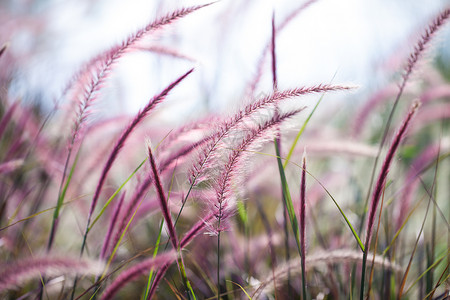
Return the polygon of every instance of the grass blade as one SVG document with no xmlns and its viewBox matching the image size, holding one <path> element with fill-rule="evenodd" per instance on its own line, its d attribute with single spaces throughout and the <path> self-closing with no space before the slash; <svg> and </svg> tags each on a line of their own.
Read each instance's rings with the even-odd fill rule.
<svg viewBox="0 0 450 300">
<path fill-rule="evenodd" d="M 42 214 L 53 210 L 56 209 L 56 205 L 55 207 L 48 208 L 28 216 L 15 222 L 0 228 L 0 232 L 19 223 L 29 220 L 37 216 Z M 77 199 L 71 200 L 67 202 L 64 203 L 63 202 L 61 207 L 66 205 L 74 201 L 79 199 L 78 197 Z"/>
<path fill-rule="evenodd" d="M 88 232 L 92 229 L 95 224 L 103 214 L 108 206 L 109 206 L 111 202 L 120 192 L 130 179 L 134 177 L 134 176 L 137 172 L 144 164 L 148 159 L 148 157 L 144 159 L 139 165 L 129 176 L 122 184 L 111 196 L 106 202 L 102 208 L 98 215 L 93 221 L 88 229 Z"/>
<path fill-rule="evenodd" d="M 160 223 L 159 231 L 153 254 L 153 258 L 155 258 L 158 252 L 160 244 L 163 226 L 164 224 L 164 219 L 162 219 Z M 149 294 L 150 288 L 153 282 L 153 278 L 154 268 L 152 267 L 149 274 L 146 287 L 145 292 L 143 299 L 147 299 L 149 296 Z"/>
<path fill-rule="evenodd" d="M 340 213 L 343 217 L 348 226 L 356 240 L 361 250 L 364 252 L 365 247 L 364 246 L 356 231 L 335 199 L 322 183 L 314 176 L 309 172 L 307 171 L 305 172 L 314 179 L 324 190 L 332 200 L 338 209 Z"/>
<path fill-rule="evenodd" d="M 324 93 L 319 99 L 318 101 L 311 112 L 306 119 L 297 135 L 292 144 L 284 162 L 283 166 L 285 169 L 290 160 L 292 156 L 296 146 L 308 123 L 314 113 L 321 102 L 325 95 Z"/>
<path fill-rule="evenodd" d="M 283 199 L 285 202 L 286 208 L 288 213 L 292 228 L 296 242 L 298 251 L 300 256 L 302 256 L 302 251 L 300 241 L 299 227 L 298 220 L 296 216 L 294 207 L 292 201 L 284 169 L 280 155 L 278 144 L 275 139 L 275 146 L 279 171 L 283 193 Z M 303 290 L 303 299 L 306 300 L 306 288 L 304 285 Z"/>
<path fill-rule="evenodd" d="M 399 235 L 402 231 L 408 221 L 411 217 L 415 210 L 419 207 L 421 203 L 424 198 L 422 198 L 413 208 L 409 213 L 406 219 L 405 219 L 400 227 L 395 234 L 390 243 L 383 252 L 382 255 L 384 256 L 394 244 L 397 239 Z"/>
<path fill-rule="evenodd" d="M 244 292 L 248 299 L 252 300 L 252 298 L 242 286 L 235 282 L 230 280 L 227 280 L 227 281 L 232 283 L 232 284 L 236 285 Z"/>
<path fill-rule="evenodd" d="M 145 289 L 144 299 L 150 298 L 149 295 L 150 289 L 153 283 L 153 279 L 154 268 L 152 267 L 149 274 L 147 282 L 146 291 Z M 155 258 L 158 252 L 160 244 L 163 226 L 164 224 L 164 219 L 162 219 L 160 223 L 159 231 L 153 255 L 153 258 Z M 175 173 L 176 168 L 175 166 L 173 173 L 172 172 L 172 177 L 167 199 L 169 202 L 171 191 L 172 191 Z M 158 144 L 156 148 L 158 148 L 159 144 Z M 167 243 L 166 246 L 168 245 Z"/>
<path fill-rule="evenodd" d="M 447 251 L 443 251 L 445 252 L 437 258 L 434 263 L 433 263 L 416 279 L 411 285 L 403 294 L 404 295 L 408 293 L 411 289 L 411 288 L 415 286 L 420 279 L 427 274 L 439 264 L 446 256 L 450 254 L 450 249 L 447 249 Z"/>
<path fill-rule="evenodd" d="M 74 162 L 72 165 L 66 181 L 62 190 L 60 190 L 60 191 L 56 207 L 53 216 L 49 239 L 47 246 L 47 250 L 48 252 L 51 248 L 56 232 L 60 210 L 64 202 L 64 199 L 68 188 L 75 170 L 76 165 L 77 165 L 80 153 L 79 149 L 76 155 Z M 69 153 L 68 160 L 70 156 L 70 154 Z"/>
<path fill-rule="evenodd" d="M 99 280 L 101 280 L 105 277 L 111 263 L 120 245 L 122 240 L 127 232 L 128 228 L 132 222 L 142 202 L 142 199 L 141 201 L 130 219 L 121 235 L 119 240 L 114 247 L 114 248 L 108 260 L 103 273 Z"/>
</svg>

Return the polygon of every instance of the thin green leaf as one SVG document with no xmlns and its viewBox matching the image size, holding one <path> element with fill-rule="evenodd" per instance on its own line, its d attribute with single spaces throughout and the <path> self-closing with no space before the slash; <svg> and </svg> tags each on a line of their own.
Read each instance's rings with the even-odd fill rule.
<svg viewBox="0 0 450 300">
<path fill-rule="evenodd" d="M 419 206 L 424 198 L 424 197 L 419 201 L 418 201 L 411 211 L 409 213 L 407 217 L 403 222 L 401 226 L 395 234 L 393 238 L 390 243 L 383 252 L 382 255 L 385 256 L 386 254 L 393 245 L 405 226 L 408 221 L 411 217 L 414 212 Z"/>
<path fill-rule="evenodd" d="M 57 205 L 54 212 L 53 218 L 53 222 L 55 222 L 59 215 L 60 209 L 62 207 L 67 190 L 72 178 L 76 166 L 79 158 L 80 151 L 78 151 L 75 157 L 75 159 L 73 164 L 71 168 L 66 182 L 59 198 L 58 197 Z"/>
<path fill-rule="evenodd" d="M 97 295 L 97 294 L 100 290 L 100 288 L 98 288 L 98 290 L 97 288 L 89 299 L 90 300 L 95 299 Z"/>
<path fill-rule="evenodd" d="M 0 228 L 0 232 L 19 223 L 26 221 L 35 217 L 43 213 L 51 211 L 57 208 L 56 207 L 55 205 L 54 207 L 48 208 L 33 214 L 29 216 L 19 220 L 15 222 Z M 86 195 L 84 195 L 64 203 L 61 205 L 64 206 L 85 196 Z"/>
<path fill-rule="evenodd" d="M 232 284 L 236 285 L 244 292 L 248 299 L 252 300 L 252 298 L 242 286 L 235 282 L 230 280 L 227 280 L 227 282 L 231 282 Z"/>
<path fill-rule="evenodd" d="M 364 246 L 362 242 L 351 223 L 350 222 L 334 198 L 331 194 L 319 180 L 307 170 L 306 169 L 306 173 L 312 177 L 323 189 L 329 196 L 333 201 L 338 208 L 340 212 L 344 218 L 347 224 L 355 238 L 362 251 L 364 251 Z M 281 160 L 284 159 L 277 155 L 273 155 L 268 153 L 253 151 L 247 151 L 253 153 L 262 155 L 271 156 Z M 301 166 L 293 162 L 289 162 L 300 168 L 302 168 Z M 284 179 L 286 182 L 286 179 L 284 175 Z M 284 174 L 284 169 L 282 173 Z M 280 170 L 280 174 L 281 176 L 281 172 Z M 281 163 L 280 161 L 279 164 Z"/>
<path fill-rule="evenodd" d="M 122 184 L 111 196 L 107 201 L 96 218 L 93 221 L 88 229 L 88 233 L 90 231 L 95 224 L 103 214 L 108 206 L 109 206 L 111 202 L 120 192 L 123 188 L 128 182 L 137 172 L 143 165 L 147 160 L 149 158 L 145 158 L 139 165 L 132 173 Z"/>
<path fill-rule="evenodd" d="M 446 267 L 444 271 L 441 275 L 441 277 L 436 284 L 433 290 L 426 295 L 423 299 L 424 300 L 428 298 L 428 299 L 432 299 L 433 295 L 438 287 L 448 280 L 450 278 L 450 274 L 447 274 L 444 278 L 445 273 L 448 272 L 449 267 L 450 263 L 450 262 L 448 262 Z M 439 298 L 442 299 L 446 299 L 444 298 Z"/>
<path fill-rule="evenodd" d="M 129 221 L 126 226 L 120 237 L 115 246 L 109 258 L 105 267 L 105 269 L 100 279 L 101 280 L 104 278 L 114 257 L 117 250 L 120 245 L 122 240 L 127 232 L 128 228 L 129 227 L 142 203 L 142 199 L 139 203 L 138 207 L 137 207 Z"/>
<path fill-rule="evenodd" d="M 283 168 L 286 168 L 287 164 L 288 164 L 296 146 L 309 121 L 319 105 L 324 97 L 325 94 L 323 94 L 319 99 L 315 106 L 305 121 L 297 135 L 291 146 L 287 156 L 283 165 Z"/>
<path fill-rule="evenodd" d="M 414 258 L 419 242 L 421 234 L 422 235 L 426 220 L 427 220 L 429 210 L 431 202 L 431 197 L 430 197 L 425 213 L 425 215 L 423 219 L 422 224 L 416 239 L 410 258 L 408 264 L 404 273 L 402 279 L 399 289 L 397 299 L 401 299 L 408 275 L 412 265 L 413 259 Z"/>
<path fill-rule="evenodd" d="M 56 207 L 56 206 L 38 212 L 29 216 L 19 220 L 15 222 L 5 226 L 1 228 L 0 227 L 0 232 L 19 223 L 26 221 L 35 217 L 41 214 L 55 209 Z"/>
<path fill-rule="evenodd" d="M 247 211 L 245 207 L 243 202 L 241 201 L 237 201 L 236 205 L 237 207 L 238 214 L 242 221 L 244 225 L 247 225 L 248 221 Z"/>
<path fill-rule="evenodd" d="M 289 189 L 284 170 L 279 151 L 279 147 L 275 146 L 280 176 L 284 196 L 284 199 L 292 227 L 296 241 L 299 254 L 301 255 L 301 247 L 299 237 L 299 227 L 298 222 L 293 205 Z M 277 144 L 276 140 L 274 144 Z"/>
<path fill-rule="evenodd" d="M 329 196 L 332 200 L 344 218 L 347 224 L 355 238 L 357 242 L 360 247 L 360 248 L 364 253 L 364 246 L 362 242 L 351 223 L 350 222 L 343 211 L 342 210 L 337 202 L 331 194 L 319 180 L 309 172 L 307 171 L 306 171 L 324 190 Z"/>
<path fill-rule="evenodd" d="M 329 196 L 333 201 L 338 208 L 340 212 L 344 218 L 347 224 L 355 238 L 362 251 L 364 251 L 364 246 L 362 242 L 351 223 L 350 222 L 334 198 L 331 194 L 319 180 L 307 170 L 306 169 L 306 173 L 312 177 L 323 189 Z M 245 151 L 257 154 L 274 157 L 280 160 L 284 160 L 279 155 L 275 155 L 267 153 L 254 151 Z M 292 164 L 300 168 L 302 168 L 301 166 L 293 162 L 289 162 Z M 286 182 L 286 178 L 284 174 L 284 181 L 285 180 Z M 284 173 L 284 169 L 282 173 L 285 174 Z M 287 189 L 289 188 L 286 185 Z M 280 170 L 280 174 L 281 176 L 281 172 Z M 280 161 L 279 164 L 281 163 Z"/>
<path fill-rule="evenodd" d="M 418 283 L 417 282 L 431 270 L 435 268 L 450 252 L 450 250 L 446 250 L 448 251 L 444 251 L 444 253 L 436 259 L 436 261 L 432 264 L 416 279 L 411 285 L 403 294 L 403 295 L 407 294 L 414 285 Z"/>
<path fill-rule="evenodd" d="M 180 257 L 178 260 L 179 268 L 184 284 L 187 289 L 187 291 L 188 299 L 191 299 L 196 300 L 197 299 L 194 292 L 186 273 L 184 263 L 180 255 Z M 181 249 L 178 249 L 178 251 L 181 255 Z"/>
<path fill-rule="evenodd" d="M 155 258 L 158 252 L 160 244 L 163 226 L 164 224 L 164 218 L 163 218 L 160 223 L 160 226 L 158 235 L 155 247 L 153 254 L 153 258 Z M 147 299 L 149 294 L 150 288 L 153 282 L 153 278 L 154 268 L 152 267 L 150 271 L 148 279 L 144 297 L 143 299 Z"/>
<path fill-rule="evenodd" d="M 296 216 L 289 189 L 284 170 L 280 155 L 279 147 L 275 138 L 275 147 L 277 158 L 278 165 L 283 192 L 283 199 L 285 202 L 286 207 L 294 234 L 296 242 L 299 255 L 302 256 L 300 240 L 299 233 L 299 227 L 298 220 Z M 303 299 L 305 300 L 307 299 L 306 292 L 306 286 L 305 271 L 302 264 L 302 289 Z"/>
</svg>

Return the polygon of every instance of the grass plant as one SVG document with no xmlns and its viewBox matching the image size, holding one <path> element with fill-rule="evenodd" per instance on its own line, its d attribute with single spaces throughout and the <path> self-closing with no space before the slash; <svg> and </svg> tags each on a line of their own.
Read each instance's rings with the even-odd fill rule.
<svg viewBox="0 0 450 300">
<path fill-rule="evenodd" d="M 449 273 L 450 245 L 449 164 L 450 144 L 448 102 L 450 95 L 450 84 L 440 64 L 420 65 L 435 38 L 450 20 L 450 7 L 441 11 L 425 29 L 399 73 L 400 79 L 375 92 L 365 100 L 330 117 L 325 104 L 332 96 L 350 97 L 355 87 L 350 84 L 319 84 L 280 89 L 283 77 L 277 65 L 281 54 L 276 52 L 276 36 L 295 18 L 300 18 L 315 1 L 307 1 L 277 23 L 273 12 L 267 43 L 263 49 L 253 77 L 242 92 L 246 97 L 235 111 L 219 115 L 207 114 L 176 128 L 163 122 L 153 122 L 155 112 L 167 109 L 163 103 L 202 69 L 190 67 L 149 100 L 135 116 L 125 123 L 114 117 L 105 121 L 96 121 L 95 105 L 102 97 L 110 77 L 124 56 L 136 51 L 148 51 L 190 64 L 195 56 L 170 48 L 141 45 L 143 41 L 162 28 L 169 27 L 177 20 L 218 5 L 214 3 L 179 9 L 155 20 L 131 34 L 124 41 L 97 55 L 74 73 L 53 110 L 44 111 L 10 97 L 15 64 L 8 41 L 0 40 L 0 62 L 11 59 L 0 72 L 0 271 L 0 298 L 8 299 L 358 299 L 448 299 L 450 291 Z M 256 95 L 257 86 L 263 86 L 264 64 L 270 52 L 272 86 L 265 87 L 266 93 Z M 422 68 L 434 74 L 422 84 L 412 81 L 413 74 Z"/>
</svg>

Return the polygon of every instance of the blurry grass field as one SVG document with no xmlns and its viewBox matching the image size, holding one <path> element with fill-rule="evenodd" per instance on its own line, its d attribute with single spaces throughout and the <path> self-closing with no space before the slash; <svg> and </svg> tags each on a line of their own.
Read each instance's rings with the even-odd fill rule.
<svg viewBox="0 0 450 300">
<path fill-rule="evenodd" d="M 129 52 L 138 51 L 140 43 L 160 29 L 170 26 L 178 20 L 215 4 L 182 8 L 158 18 L 109 49 L 93 58 L 75 73 L 54 108 L 48 111 L 12 98 L 9 92 L 17 61 L 6 41 L 0 41 L 0 134 L 0 295 L 6 299 L 176 299 L 445 299 L 449 297 L 450 230 L 449 217 L 450 86 L 447 61 L 426 58 L 434 40 L 448 23 L 450 8 L 443 10 L 423 30 L 409 56 L 390 84 L 354 105 L 335 111 L 327 103 L 333 96 L 348 97 L 359 87 L 346 83 L 320 83 L 316 85 L 278 89 L 276 37 L 292 18 L 300 18 L 315 1 L 308 1 L 279 23 L 273 16 L 270 36 L 252 80 L 244 93 L 241 108 L 221 115 L 204 115 L 179 127 L 152 120 L 152 115 L 165 108 L 164 101 L 182 85 L 189 85 L 192 74 L 201 73 L 201 68 L 186 69 L 156 94 L 133 116 L 122 115 L 96 119 L 96 104 L 116 67 Z M 270 63 L 272 83 L 261 95 L 256 90 L 264 71 L 263 63 Z M 185 58 L 171 49 L 157 48 L 156 55 L 167 55 L 175 60 Z"/>
</svg>

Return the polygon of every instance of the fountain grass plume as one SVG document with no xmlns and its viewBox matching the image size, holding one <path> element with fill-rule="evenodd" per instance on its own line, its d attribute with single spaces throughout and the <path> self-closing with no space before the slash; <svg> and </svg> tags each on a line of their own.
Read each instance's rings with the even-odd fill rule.
<svg viewBox="0 0 450 300">
<path fill-rule="evenodd" d="M 444 26 L 450 15 L 450 9 L 448 7 L 435 18 L 422 35 L 416 45 L 408 60 L 402 76 L 402 80 L 399 86 L 398 92 L 395 99 L 386 122 L 381 141 L 378 149 L 378 153 L 375 159 L 369 184 L 369 188 L 367 190 L 367 195 L 365 203 L 365 210 L 367 207 L 372 189 L 373 182 L 381 151 L 386 141 L 391 123 L 393 117 L 401 97 L 402 96 L 407 83 L 419 60 L 424 54 L 427 47 L 430 43 L 432 39 L 440 29 Z M 364 277 L 363 275 L 360 283 L 362 283 L 360 295 L 360 299 L 363 300 L 364 285 Z M 365 214 L 363 214 L 361 218 L 361 229 L 364 222 Z M 372 194 L 379 193 L 378 198 L 382 192 L 377 191 L 377 186 Z M 366 258 L 362 261 L 364 265 L 362 269 L 364 275 Z M 367 232 L 371 234 L 371 226 L 369 226 Z M 375 212 L 371 212 L 374 218 Z M 366 247 L 365 255 L 368 251 Z M 371 215 L 369 212 L 369 218 Z M 370 222 L 366 223 L 370 225 Z M 373 226 L 373 219 L 372 224 Z"/>
<path fill-rule="evenodd" d="M 351 249 L 342 249 L 328 250 L 329 249 L 317 251 L 306 258 L 306 271 L 312 271 L 319 266 L 329 264 L 337 264 L 360 263 L 363 259 L 361 252 Z M 253 299 L 260 299 L 262 293 L 270 293 L 273 288 L 272 282 L 275 280 L 277 282 L 276 286 L 281 286 L 283 282 L 287 280 L 288 276 L 288 272 L 292 272 L 291 276 L 299 276 L 301 273 L 301 262 L 299 258 L 295 258 L 281 265 L 275 270 L 274 275 L 269 275 L 257 286 L 256 290 L 252 296 Z M 382 255 L 375 254 L 374 267 L 395 271 L 396 273 L 400 273 L 402 270 L 401 266 L 397 263 L 389 260 Z"/>
<path fill-rule="evenodd" d="M 158 148 L 158 151 L 164 152 L 165 151 L 178 142 L 182 142 L 182 138 L 186 138 L 188 135 L 193 133 L 197 131 L 206 132 L 211 129 L 211 124 L 220 122 L 221 118 L 215 115 L 208 115 L 187 123 L 175 129 L 170 131 L 165 139 L 161 143 Z"/>
<path fill-rule="evenodd" d="M 364 246 L 364 252 L 362 269 L 361 282 L 360 299 L 362 300 L 364 295 L 365 267 L 366 266 L 367 254 L 369 251 L 376 211 L 383 191 L 392 161 L 397 150 L 406 133 L 409 124 L 420 106 L 420 102 L 414 102 L 411 108 L 394 138 L 383 163 L 373 192 L 368 215 L 366 233 L 366 238 Z"/>
<path fill-rule="evenodd" d="M 184 236 L 180 241 L 179 246 L 180 244 L 180 249 L 184 249 L 197 235 L 207 227 L 208 227 L 210 223 L 215 217 L 215 213 L 210 213 L 197 222 Z M 151 299 L 155 292 L 157 287 L 173 261 L 168 262 L 161 267 L 156 274 L 152 285 L 148 295 L 147 299 Z"/>
<path fill-rule="evenodd" d="M 190 172 L 191 174 L 190 180 L 193 185 L 197 179 L 205 170 L 212 166 L 211 162 L 220 141 L 221 141 L 229 134 L 231 130 L 237 128 L 243 120 L 259 110 L 267 108 L 277 104 L 283 100 L 310 94 L 320 93 L 334 91 L 340 91 L 352 89 L 354 87 L 338 85 L 320 84 L 314 86 L 297 88 L 280 91 L 275 91 L 271 94 L 260 98 L 253 102 L 247 105 L 232 117 L 224 120 L 218 127 L 218 128 L 212 135 L 211 139 L 201 150 L 199 157 L 192 167 Z"/>
<path fill-rule="evenodd" d="M 4 50 L 0 41 L 0 73 L 0 269 L 0 298 L 69 299 L 163 298 L 218 299 L 263 298 L 353 298 L 385 298 L 390 295 L 430 297 L 435 286 L 437 296 L 445 291 L 448 240 L 444 239 L 449 228 L 446 183 L 449 140 L 445 135 L 450 106 L 446 101 L 450 92 L 441 57 L 431 66 L 423 68 L 425 82 L 413 82 L 412 77 L 441 29 L 448 29 L 449 4 L 441 4 L 444 9 L 419 37 L 397 78 L 366 102 L 357 102 L 362 109 L 342 109 L 342 104 L 317 123 L 299 113 L 310 100 L 327 92 L 340 91 L 338 97 L 348 97 L 349 86 L 325 84 L 283 90 L 279 59 L 290 61 L 293 57 L 282 57 L 278 42 L 283 28 L 294 24 L 292 18 L 318 0 L 303 0 L 297 4 L 261 17 L 267 20 L 267 45 L 260 75 L 269 81 L 267 86 L 258 85 L 256 90 L 228 115 L 219 115 L 216 106 L 192 110 L 172 107 L 163 113 L 161 122 L 146 123 L 170 94 L 188 86 L 195 88 L 191 69 L 177 74 L 146 100 L 140 111 L 130 115 L 112 116 L 91 124 L 95 102 L 106 97 L 104 84 L 112 84 L 110 76 L 130 54 L 138 52 L 136 59 L 150 59 L 152 71 L 164 73 L 167 66 L 183 67 L 195 53 L 184 53 L 177 45 L 179 38 L 188 43 L 192 39 L 175 31 L 157 41 L 151 41 L 154 32 L 189 14 L 189 35 L 199 26 L 196 20 L 215 20 L 229 33 L 235 33 L 237 19 L 255 13 L 252 5 L 244 1 L 217 6 L 218 10 L 205 9 L 203 14 L 191 13 L 203 6 L 177 11 L 158 20 L 93 58 L 75 75 L 60 99 L 69 101 L 62 107 L 56 98 L 53 112 L 46 115 L 47 106 L 25 101 L 29 96 L 37 101 L 46 96 L 34 93 L 52 86 L 26 86 L 29 79 L 20 68 L 35 61 L 14 47 Z M 222 91 L 221 82 L 205 70 L 195 79 L 201 80 L 198 96 L 208 102 Z M 286 144 L 301 136 L 301 147 L 291 149 L 294 160 L 284 157 L 279 147 L 281 136 Z M 423 215 L 427 193 L 429 213 L 420 235 L 415 234 L 415 220 Z M 159 144 L 151 149 L 144 143 L 147 137 Z M 395 108 L 399 99 L 405 103 L 399 116 Z M 49 36 L 37 30 L 36 43 Z M 352 212 L 357 214 L 359 226 L 351 225 Z M 187 106 L 193 93 L 180 95 Z M 71 234 L 82 221 L 82 235 Z M 120 83 L 111 92 L 127 92 Z M 403 259 L 408 249 L 414 249 L 409 261 Z M 303 125 L 299 134 L 286 129 Z M 248 84 L 234 92 L 244 95 Z M 335 217 L 340 214 L 345 219 L 342 225 Z M 420 99 L 421 107 L 416 103 L 410 108 L 414 98 Z M 244 71 L 236 81 L 245 82 Z M 355 249 L 350 230 L 360 249 Z M 227 42 L 237 42 L 233 34 Z M 268 92 L 256 96 L 260 88 Z M 375 168 L 366 169 L 376 159 Z M 68 257 L 57 256 L 62 250 Z M 180 125 L 185 116 L 189 121 Z"/>
<path fill-rule="evenodd" d="M 302 160 L 301 182 L 300 187 L 300 209 L 299 216 L 300 220 L 299 229 L 300 233 L 301 255 L 302 282 L 303 296 L 305 300 L 306 300 L 306 264 L 305 266 L 306 258 L 306 245 L 305 238 L 306 226 L 305 222 L 306 214 L 306 150 L 305 148 Z"/>
<path fill-rule="evenodd" d="M 176 58 L 184 60 L 195 63 L 196 61 L 195 59 L 176 50 L 165 46 L 157 45 L 147 46 L 133 47 L 139 50 L 142 50 L 150 52 L 157 54 L 164 55 L 169 57 Z"/>
<path fill-rule="evenodd" d="M 149 145 L 148 150 L 149 159 L 153 176 L 153 178 L 159 199 L 160 207 L 164 217 L 167 226 L 169 231 L 169 236 L 174 249 L 178 249 L 178 240 L 177 236 L 170 212 L 165 194 L 161 182 L 158 169 L 153 155 Z"/>
<path fill-rule="evenodd" d="M 214 213 L 210 213 L 197 222 L 188 232 L 186 232 L 182 239 L 180 241 L 180 248 L 182 249 L 186 247 L 200 232 L 204 230 L 215 216 L 215 214 Z"/>
<path fill-rule="evenodd" d="M 197 10 L 212 4 L 213 3 L 185 8 L 177 10 L 148 24 L 136 32 L 132 34 L 124 41 L 120 44 L 113 47 L 93 58 L 81 68 L 79 72 L 75 74 L 65 89 L 64 93 L 67 93 L 70 89 L 74 89 L 75 97 L 79 102 L 78 112 L 74 127 L 71 141 L 68 146 L 71 148 L 76 140 L 89 113 L 89 109 L 94 101 L 117 60 L 121 57 L 137 43 L 150 33 L 172 23 L 177 20 L 184 17 Z"/>
<path fill-rule="evenodd" d="M 95 98 L 98 91 L 100 90 L 117 60 L 140 41 L 149 34 L 170 24 L 177 20 L 182 18 L 204 7 L 211 5 L 212 3 L 208 4 L 183 8 L 177 10 L 148 24 L 131 35 L 121 43 L 96 56 L 80 69 L 69 84 L 68 90 L 72 86 L 77 89 L 76 92 L 82 93 L 82 99 L 83 107 L 88 107 Z M 78 86 L 84 86 L 84 88 L 78 91 Z"/>
<path fill-rule="evenodd" d="M 0 292 L 5 290 L 10 289 L 22 284 L 27 280 L 45 275 L 46 276 L 56 276 L 66 274 L 74 275 L 79 274 L 92 275 L 101 273 L 102 268 L 102 264 L 98 262 L 85 260 L 75 259 L 66 257 L 62 258 L 54 257 L 36 257 L 38 258 L 24 259 L 17 262 L 12 262 L 0 265 Z"/>
<path fill-rule="evenodd" d="M 152 268 L 166 265 L 167 263 L 175 260 L 177 256 L 176 250 L 172 250 L 167 253 L 158 255 L 154 258 L 149 258 L 122 272 L 120 274 L 107 288 L 102 295 L 101 299 L 110 299 L 124 286 L 134 280 L 139 276 L 147 273 Z"/>
<path fill-rule="evenodd" d="M 425 31 L 415 46 L 413 51 L 410 55 L 408 59 L 406 67 L 402 76 L 403 80 L 400 87 L 400 91 L 404 88 L 406 83 L 411 75 L 420 58 L 423 56 L 426 49 L 430 43 L 437 31 L 443 27 L 448 20 L 450 16 L 450 8 L 447 8 L 438 15 L 431 23 Z"/>
<path fill-rule="evenodd" d="M 165 171 L 170 170 L 169 168 L 175 164 L 176 164 L 181 160 L 182 160 L 191 153 L 197 149 L 200 148 L 213 138 L 212 136 L 207 136 L 196 142 L 186 145 L 182 147 L 177 151 L 170 155 L 165 159 L 164 159 L 162 164 L 161 165 L 160 171 L 161 173 L 165 173 Z"/>
<path fill-rule="evenodd" d="M 233 214 L 231 211 L 235 209 L 234 200 L 234 189 L 232 185 L 238 186 L 240 181 L 238 177 L 242 172 L 250 156 L 265 143 L 274 140 L 272 139 L 278 135 L 278 126 L 288 119 L 299 113 L 303 108 L 286 113 L 276 114 L 269 120 L 257 127 L 251 130 L 237 146 L 233 149 L 223 170 L 217 178 L 216 191 L 216 200 L 214 203 L 214 208 L 216 217 L 219 223 L 224 221 L 228 217 Z M 217 227 L 217 232 L 219 232 L 223 229 Z"/>
<path fill-rule="evenodd" d="M 315 2 L 318 0 L 309 0 L 304 3 L 296 9 L 291 12 L 277 27 L 273 21 L 272 28 L 272 35 L 269 41 L 265 45 L 261 54 L 257 62 L 257 68 L 254 77 L 250 83 L 248 88 L 247 95 L 253 95 L 256 89 L 258 84 L 260 81 L 263 74 L 263 69 L 266 56 L 272 48 L 271 46 L 274 40 L 274 36 L 278 33 L 282 32 L 285 27 L 295 19 L 298 15 Z"/>
<path fill-rule="evenodd" d="M 245 167 L 247 158 L 265 142 L 272 141 L 275 137 L 279 136 L 279 125 L 285 120 L 293 116 L 302 110 L 302 109 L 288 113 L 282 114 L 275 112 L 274 116 L 268 121 L 262 124 L 256 128 L 250 131 L 238 146 L 232 152 L 223 170 L 217 179 L 216 196 L 216 202 L 213 203 L 213 211 L 217 220 L 217 225 L 214 232 L 217 236 L 217 299 L 219 299 L 221 291 L 220 284 L 220 232 L 226 229 L 225 222 L 229 217 L 233 215 L 236 205 L 234 196 L 235 192 L 234 185 L 239 185 L 239 180 L 238 176 Z"/>
<path fill-rule="evenodd" d="M 24 159 L 14 159 L 1 163 L 0 164 L 0 174 L 5 174 L 13 172 L 17 170 L 23 166 L 24 164 Z"/>
<path fill-rule="evenodd" d="M 195 70 L 191 69 L 169 85 L 158 95 L 153 97 L 148 103 L 135 117 L 122 133 L 112 150 L 103 169 L 94 194 L 89 211 L 87 220 L 80 251 L 80 257 L 83 255 L 90 227 L 92 217 L 100 195 L 101 190 L 106 179 L 108 173 L 126 141 L 135 128 L 142 122 L 152 109 L 162 102 L 171 90 L 190 74 Z M 71 298 L 73 299 L 77 280 L 76 278 Z"/>
<path fill-rule="evenodd" d="M 406 131 L 413 117 L 416 113 L 420 105 L 420 102 L 414 102 L 411 108 L 397 133 L 387 153 L 378 177 L 372 197 L 370 208 L 368 214 L 368 219 L 367 223 L 365 249 L 368 250 L 372 233 L 376 211 L 381 195 L 383 191 L 384 187 L 391 163 L 398 148 L 406 133 Z"/>
<path fill-rule="evenodd" d="M 72 137 L 69 143 L 69 149 L 64 170 L 61 186 L 62 187 L 64 183 L 67 167 L 70 160 L 72 149 L 81 132 L 88 115 L 90 107 L 96 98 L 98 93 L 103 86 L 113 67 L 117 60 L 147 35 L 152 32 L 165 26 L 201 8 L 211 5 L 212 3 L 203 5 L 190 7 L 177 10 L 148 24 L 129 36 L 126 40 L 119 44 L 98 55 L 92 59 L 80 69 L 69 82 L 63 93 L 65 94 L 72 89 L 74 90 L 74 98 L 79 102 L 79 106 L 77 116 L 72 133 Z M 128 134 L 132 131 L 133 127 L 129 126 L 131 130 L 123 135 L 116 145 L 115 149 L 112 153 L 103 171 L 92 202 L 88 217 L 87 228 L 89 227 L 91 218 L 104 181 L 109 170 L 119 151 L 126 139 Z M 52 224 L 52 232 L 49 238 L 48 249 L 52 247 L 53 238 L 56 227 Z M 142 112 L 142 119 L 151 107 L 147 106 Z M 141 121 L 137 117 L 132 124 L 134 126 Z M 84 250 L 85 239 L 82 244 L 81 255 Z M 57 215 L 54 221 L 55 225 L 58 218 Z M 166 96 L 162 95 L 161 100 Z"/>
<path fill-rule="evenodd" d="M 89 228 L 90 222 L 98 200 L 101 190 L 106 179 L 106 177 L 114 162 L 132 131 L 140 124 L 152 109 L 160 103 L 161 103 L 171 90 L 190 74 L 194 71 L 191 69 L 169 85 L 158 95 L 152 98 L 142 111 L 138 113 L 129 125 L 122 133 L 120 137 L 113 148 L 103 169 L 101 175 L 99 182 L 98 182 L 88 215 L 87 228 Z M 85 237 L 83 243 L 81 250 L 81 253 L 83 253 L 85 241 Z M 85 235 L 87 235 L 87 229 Z"/>
<path fill-rule="evenodd" d="M 402 80 L 399 86 L 399 89 L 387 121 L 382 140 L 380 144 L 380 150 L 384 145 L 390 126 L 392 118 L 401 97 L 407 84 L 408 80 L 416 67 L 419 60 L 423 57 L 426 50 L 433 38 L 437 33 L 445 24 L 447 22 L 450 15 L 450 8 L 447 8 L 436 17 L 431 23 L 422 35 L 416 44 L 413 51 L 410 55 L 407 61 L 406 66 L 402 75 Z"/>
<path fill-rule="evenodd" d="M 271 30 L 272 28 L 271 41 L 271 53 L 272 61 L 271 59 L 272 65 L 271 63 L 272 71 L 272 75 L 273 89 L 274 91 L 278 89 L 277 69 L 276 56 L 276 38 L 275 17 L 275 10 L 272 15 Z"/>
</svg>

